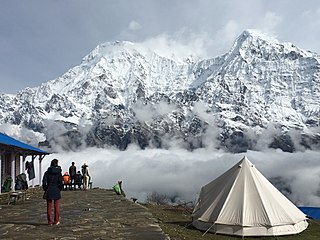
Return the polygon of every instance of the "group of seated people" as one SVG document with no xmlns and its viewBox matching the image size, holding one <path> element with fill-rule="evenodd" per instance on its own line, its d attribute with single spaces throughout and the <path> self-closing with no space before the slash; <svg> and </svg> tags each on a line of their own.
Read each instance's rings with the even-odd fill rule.
<svg viewBox="0 0 320 240">
<path fill-rule="evenodd" d="M 83 184 L 83 177 L 80 171 L 78 171 L 72 179 L 68 172 L 65 172 L 63 176 L 64 190 L 76 190 L 76 188 L 81 189 L 81 187 Z"/>
</svg>

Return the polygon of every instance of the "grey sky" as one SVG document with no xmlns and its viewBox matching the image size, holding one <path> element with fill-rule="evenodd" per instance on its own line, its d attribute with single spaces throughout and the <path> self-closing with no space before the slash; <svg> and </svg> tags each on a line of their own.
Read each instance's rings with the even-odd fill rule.
<svg viewBox="0 0 320 240">
<path fill-rule="evenodd" d="M 78 0 L 0 0 L 0 93 L 15 93 L 27 87 L 34 87 L 58 77 L 81 62 L 81 59 L 100 43 L 117 40 L 125 40 L 143 42 L 155 42 L 155 47 L 159 47 L 159 38 L 163 48 L 167 44 L 174 48 L 175 44 L 181 44 L 185 47 L 193 50 L 204 57 L 213 57 L 228 51 L 233 41 L 245 29 L 254 28 L 275 36 L 281 41 L 288 41 L 304 49 L 320 53 L 320 2 L 315 0 L 212 0 Z"/>
</svg>

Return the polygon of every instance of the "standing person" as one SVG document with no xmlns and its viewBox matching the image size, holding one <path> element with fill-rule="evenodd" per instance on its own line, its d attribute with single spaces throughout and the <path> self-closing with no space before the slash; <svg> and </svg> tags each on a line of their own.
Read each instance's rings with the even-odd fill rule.
<svg viewBox="0 0 320 240">
<path fill-rule="evenodd" d="M 60 224 L 59 220 L 60 204 L 61 195 L 61 191 L 63 188 L 63 184 L 62 171 L 60 166 L 58 166 L 58 161 L 57 159 L 53 159 L 50 166 L 47 171 L 46 171 L 42 180 L 42 187 L 46 194 L 45 193 L 44 197 L 47 201 L 47 215 L 48 223 L 51 227 L 52 224 L 56 225 Z M 52 207 L 54 201 L 54 220 L 52 223 Z"/>
<path fill-rule="evenodd" d="M 76 172 L 76 167 L 74 162 L 72 162 L 72 164 L 69 168 L 69 173 L 71 180 L 70 186 L 70 190 L 72 190 L 72 184 L 73 186 L 74 191 L 76 188 L 75 178 L 77 171 Z"/>
<path fill-rule="evenodd" d="M 83 189 L 86 190 L 88 189 L 90 180 L 90 175 L 88 166 L 85 162 L 82 167 L 83 183 Z"/>
</svg>

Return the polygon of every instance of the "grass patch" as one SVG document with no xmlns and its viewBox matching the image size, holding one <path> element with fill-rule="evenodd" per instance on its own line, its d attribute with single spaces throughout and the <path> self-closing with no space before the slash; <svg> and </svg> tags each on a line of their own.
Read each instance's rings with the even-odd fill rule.
<svg viewBox="0 0 320 240">
<path fill-rule="evenodd" d="M 163 231 L 169 236 L 171 240 L 194 240 L 198 239 L 209 240 L 228 240 L 243 239 L 239 237 L 223 235 L 208 233 L 203 236 L 204 232 L 197 229 L 190 225 L 191 223 L 191 216 L 192 210 L 191 208 L 170 206 L 168 205 L 152 205 L 148 204 L 144 206 L 153 214 L 153 215 L 158 221 Z M 271 237 L 245 237 L 245 239 L 250 239 L 269 240 L 273 239 L 286 240 L 320 240 L 320 221 L 310 220 L 308 228 L 300 234 L 287 236 Z"/>
</svg>

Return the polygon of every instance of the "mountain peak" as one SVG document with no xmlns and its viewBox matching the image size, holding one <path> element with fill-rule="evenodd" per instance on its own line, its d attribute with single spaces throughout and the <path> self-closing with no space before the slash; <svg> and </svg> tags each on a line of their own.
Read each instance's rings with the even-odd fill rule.
<svg viewBox="0 0 320 240">
<path fill-rule="evenodd" d="M 232 47 L 230 52 L 237 53 L 241 50 L 239 49 L 247 48 L 253 45 L 259 45 L 263 44 L 278 45 L 279 41 L 273 37 L 264 33 L 263 33 L 258 30 L 250 29 L 246 29 L 248 30 L 243 31 L 235 41 Z"/>
<path fill-rule="evenodd" d="M 241 39 L 244 39 L 251 38 L 251 40 L 257 40 L 257 39 L 265 41 L 271 43 L 279 43 L 279 41 L 274 37 L 268 34 L 267 34 L 255 29 L 246 29 L 248 30 L 244 30 L 242 34 L 238 37 Z"/>
<path fill-rule="evenodd" d="M 320 148 L 319 144 L 320 134 L 312 130 L 319 126 L 320 108 L 320 96 L 319 85 L 320 67 L 318 55 L 300 49 L 289 43 L 280 43 L 272 37 L 255 30 L 246 30 L 237 38 L 232 50 L 222 56 L 199 61 L 189 58 L 184 62 L 179 61 L 179 50 L 166 45 L 157 46 L 149 43 L 135 43 L 124 41 L 107 42 L 99 45 L 84 58 L 83 62 L 60 77 L 33 89 L 26 89 L 14 97 L 0 96 L 0 124 L 8 123 L 23 126 L 45 135 L 49 142 L 60 142 L 60 136 L 67 136 L 66 144 L 72 148 L 84 142 L 90 146 L 114 145 L 124 150 L 131 142 L 145 147 L 149 144 L 156 146 L 167 146 L 169 136 L 180 138 L 193 148 L 204 146 L 212 133 L 210 129 L 215 129 L 218 125 L 217 142 L 221 141 L 220 145 L 234 151 L 262 148 L 267 145 L 291 151 L 295 148 L 296 142 L 310 142 L 310 147 Z M 301 137 L 290 140 L 291 136 L 296 135 L 293 131 L 301 131 Z M 274 140 L 269 134 L 269 126 L 274 126 Z M 54 132 L 52 126 L 65 130 Z"/>
<path fill-rule="evenodd" d="M 133 42 L 125 41 L 115 41 L 113 42 L 107 42 L 100 44 L 87 55 L 83 58 L 82 62 L 90 62 L 93 60 L 100 59 L 101 57 L 118 55 L 120 53 L 126 51 L 135 51 L 136 46 Z"/>
<path fill-rule="evenodd" d="M 245 59 L 251 62 L 248 58 L 253 54 L 259 57 L 265 57 L 269 58 L 270 54 L 273 55 L 280 55 L 277 57 L 289 57 L 286 55 L 295 55 L 291 57 L 293 60 L 299 57 L 313 57 L 317 58 L 317 54 L 302 49 L 289 42 L 280 42 L 274 37 L 270 35 L 263 33 L 258 30 L 250 29 L 246 29 L 248 30 L 243 31 L 235 41 L 232 47 L 227 55 L 228 58 L 239 55 L 239 54 Z"/>
</svg>

